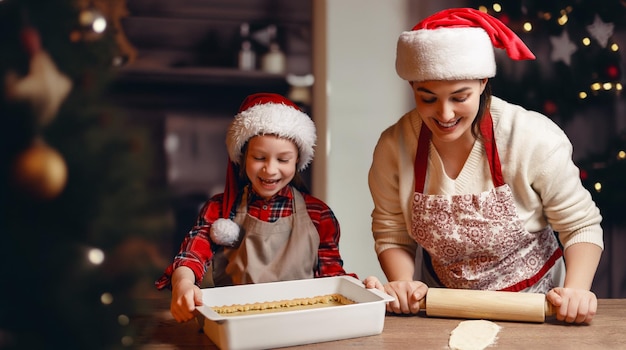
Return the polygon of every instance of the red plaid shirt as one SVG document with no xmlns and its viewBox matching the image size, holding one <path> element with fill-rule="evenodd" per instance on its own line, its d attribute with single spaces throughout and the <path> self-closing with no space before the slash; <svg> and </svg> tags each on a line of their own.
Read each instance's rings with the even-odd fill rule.
<svg viewBox="0 0 626 350">
<path fill-rule="evenodd" d="M 173 263 L 167 267 L 164 273 L 155 283 L 158 289 L 171 288 L 171 275 L 178 266 L 187 266 L 194 272 L 196 284 L 200 284 L 209 266 L 215 247 L 213 247 L 209 236 L 210 228 L 213 222 L 221 217 L 223 194 L 218 194 L 210 199 L 202 208 L 195 225 L 183 240 L 179 252 L 175 257 Z M 343 268 L 343 262 L 339 252 L 340 226 L 332 210 L 322 201 L 308 194 L 303 193 L 308 213 L 320 236 L 320 242 L 318 250 L 318 263 L 314 270 L 314 278 L 344 275 L 348 275 L 358 278 L 354 273 L 346 273 Z M 286 186 L 269 200 L 265 200 L 251 191 L 248 207 L 248 214 L 260 220 L 267 222 L 276 222 L 279 218 L 290 216 L 293 211 L 293 194 Z"/>
</svg>

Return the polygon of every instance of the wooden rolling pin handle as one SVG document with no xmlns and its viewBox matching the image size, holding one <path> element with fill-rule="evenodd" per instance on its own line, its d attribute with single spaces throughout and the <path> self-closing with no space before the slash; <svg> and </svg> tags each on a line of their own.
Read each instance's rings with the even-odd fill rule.
<svg viewBox="0 0 626 350">
<path fill-rule="evenodd" d="M 545 302 L 545 316 L 552 316 L 556 314 L 557 310 L 557 308 L 547 300 Z"/>
</svg>

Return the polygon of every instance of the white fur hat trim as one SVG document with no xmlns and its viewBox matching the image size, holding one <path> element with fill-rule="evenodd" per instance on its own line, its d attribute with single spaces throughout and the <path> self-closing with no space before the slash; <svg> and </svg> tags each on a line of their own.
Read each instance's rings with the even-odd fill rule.
<svg viewBox="0 0 626 350">
<path fill-rule="evenodd" d="M 396 68 L 397 74 L 403 79 L 409 81 L 450 80 L 457 80 L 491 78 L 496 75 L 496 64 L 493 44 L 488 34 L 482 28 L 474 27 L 446 27 L 435 29 L 422 29 L 404 32 L 400 35 L 397 45 Z"/>
<path fill-rule="evenodd" d="M 304 170 L 309 165 L 313 158 L 316 141 L 316 129 L 314 123 L 308 115 L 290 106 L 280 103 L 266 103 L 252 106 L 236 115 L 227 132 L 226 145 L 231 160 L 237 164 L 241 164 L 242 148 L 249 139 L 255 136 L 265 134 L 272 134 L 294 141 L 299 150 L 299 157 L 298 170 Z"/>
</svg>

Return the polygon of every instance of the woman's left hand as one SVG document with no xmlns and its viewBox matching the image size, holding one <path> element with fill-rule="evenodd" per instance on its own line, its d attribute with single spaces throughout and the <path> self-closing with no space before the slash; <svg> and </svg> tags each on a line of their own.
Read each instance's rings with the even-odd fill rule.
<svg viewBox="0 0 626 350">
<path fill-rule="evenodd" d="M 569 323 L 590 323 L 595 315 L 597 310 L 597 299 L 595 294 L 589 290 L 557 287 L 549 291 L 546 297 L 549 302 L 556 307 L 556 316 L 557 320 Z"/>
</svg>

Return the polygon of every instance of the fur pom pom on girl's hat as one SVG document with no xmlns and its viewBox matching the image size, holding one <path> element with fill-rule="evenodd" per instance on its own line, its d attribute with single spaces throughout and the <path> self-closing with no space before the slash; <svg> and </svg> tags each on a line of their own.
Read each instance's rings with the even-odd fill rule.
<svg viewBox="0 0 626 350">
<path fill-rule="evenodd" d="M 404 32 L 400 35 L 397 45 L 396 68 L 397 74 L 403 79 L 409 81 L 484 79 L 495 76 L 496 70 L 494 47 L 506 50 L 509 57 L 514 60 L 525 60 L 536 59 L 533 54 L 517 35 L 497 19 L 481 11 L 469 8 L 454 8 L 441 11 L 423 20 L 413 27 L 411 31 Z"/>
<path fill-rule="evenodd" d="M 297 145 L 299 152 L 299 158 L 297 166 L 299 171 L 306 169 L 313 159 L 316 140 L 316 130 L 315 125 L 309 116 L 300 110 L 296 104 L 281 95 L 272 93 L 258 93 L 248 96 L 242 103 L 238 113 L 227 130 L 226 143 L 229 158 L 223 202 L 222 217 L 212 224 L 210 235 L 213 242 L 221 245 L 232 246 L 239 240 L 239 226 L 228 218 L 240 190 L 233 164 L 242 165 L 243 147 L 253 136 L 270 134 L 291 140 Z"/>
</svg>

